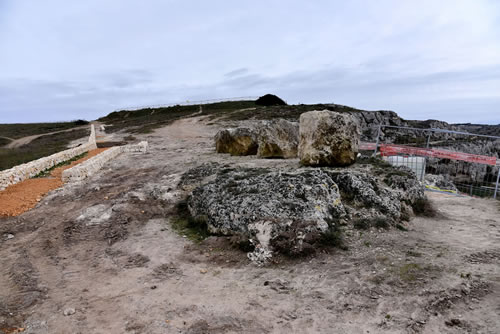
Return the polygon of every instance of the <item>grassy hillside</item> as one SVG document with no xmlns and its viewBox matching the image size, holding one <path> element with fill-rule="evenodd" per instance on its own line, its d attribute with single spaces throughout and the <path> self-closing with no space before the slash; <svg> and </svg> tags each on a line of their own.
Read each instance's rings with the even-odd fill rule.
<svg viewBox="0 0 500 334">
<path fill-rule="evenodd" d="M 202 110 L 201 114 L 199 114 L 200 109 L 200 105 L 184 106 L 176 106 L 160 108 L 148 108 L 130 111 L 131 110 L 117 111 L 99 119 L 99 121 L 112 125 L 105 128 L 110 132 L 126 129 L 130 132 L 135 133 L 147 133 L 156 128 L 164 126 L 178 119 L 196 115 L 208 115 L 213 119 L 219 118 L 226 120 L 263 119 L 283 118 L 293 120 L 298 120 L 300 114 L 307 111 L 327 109 L 337 111 L 357 111 L 357 109 L 339 105 L 327 104 L 270 106 L 267 107 L 255 105 L 255 101 L 232 101 L 207 104 L 201 106 Z"/>
<path fill-rule="evenodd" d="M 8 169 L 14 166 L 47 156 L 58 152 L 64 150 L 71 141 L 88 136 L 90 133 L 89 129 L 78 129 L 76 130 L 47 135 L 37 138 L 28 144 L 14 149 L 0 148 L 0 170 Z"/>
<path fill-rule="evenodd" d="M 6 137 L 16 139 L 28 136 L 47 133 L 63 130 L 70 129 L 79 126 L 87 124 L 88 122 L 79 120 L 79 121 L 68 122 L 48 123 L 28 123 L 6 124 L 0 124 L 0 137 Z"/>
</svg>

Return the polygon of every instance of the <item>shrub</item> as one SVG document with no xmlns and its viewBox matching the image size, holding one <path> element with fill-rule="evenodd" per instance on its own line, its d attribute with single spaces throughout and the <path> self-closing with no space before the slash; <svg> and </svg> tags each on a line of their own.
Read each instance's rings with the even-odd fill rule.
<svg viewBox="0 0 500 334">
<path fill-rule="evenodd" d="M 435 217 L 439 214 L 427 197 L 425 197 L 417 200 L 411 204 L 414 212 L 417 216 L 434 217 Z"/>
<path fill-rule="evenodd" d="M 275 95 L 270 94 L 266 94 L 266 95 L 259 97 L 255 102 L 256 105 L 267 106 L 282 105 L 286 105 L 286 102 L 285 102 L 280 98 Z"/>
</svg>

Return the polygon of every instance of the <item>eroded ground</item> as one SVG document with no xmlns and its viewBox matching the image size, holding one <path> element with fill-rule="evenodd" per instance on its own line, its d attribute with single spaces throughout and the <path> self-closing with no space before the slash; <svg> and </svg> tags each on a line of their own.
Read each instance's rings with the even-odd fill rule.
<svg viewBox="0 0 500 334">
<path fill-rule="evenodd" d="M 150 152 L 146 154 L 123 154 L 96 175 L 82 183 L 68 184 L 43 199 L 36 208 L 18 217 L 0 218 L 0 328 L 12 333 L 15 328 L 25 328 L 24 333 L 376 333 L 500 333 L 500 222 L 497 202 L 429 193 L 428 195 L 443 214 L 440 218 L 413 218 L 408 232 L 395 229 L 381 232 L 353 230 L 345 231 L 349 250 L 334 250 L 308 258 L 293 260 L 280 259 L 268 267 L 258 267 L 250 263 L 243 252 L 231 248 L 227 242 L 211 238 L 198 245 L 174 231 L 168 221 L 173 206 L 184 194 L 176 186 L 182 173 L 206 161 L 232 165 L 281 167 L 297 164 L 295 160 L 259 160 L 248 157 L 239 158 L 214 154 L 212 137 L 216 130 L 198 117 L 179 121 L 142 138 L 150 142 Z"/>
</svg>

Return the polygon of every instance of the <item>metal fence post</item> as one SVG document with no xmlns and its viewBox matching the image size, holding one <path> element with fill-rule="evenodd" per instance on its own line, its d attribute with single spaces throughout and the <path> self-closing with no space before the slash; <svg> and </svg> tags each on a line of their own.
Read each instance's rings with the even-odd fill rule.
<svg viewBox="0 0 500 334">
<path fill-rule="evenodd" d="M 432 132 L 430 130 L 428 136 L 427 141 L 426 148 L 429 148 L 430 146 L 430 141 Z"/>
<path fill-rule="evenodd" d="M 496 199 L 497 197 L 498 190 L 499 186 L 500 174 L 500 166 L 499 166 L 497 174 L 497 177 L 495 189 L 493 198 Z"/>
<path fill-rule="evenodd" d="M 380 136 L 381 132 L 381 124 L 379 124 L 378 129 L 376 141 L 376 144 L 375 149 L 373 155 L 375 157 L 377 153 L 379 145 Z"/>
</svg>

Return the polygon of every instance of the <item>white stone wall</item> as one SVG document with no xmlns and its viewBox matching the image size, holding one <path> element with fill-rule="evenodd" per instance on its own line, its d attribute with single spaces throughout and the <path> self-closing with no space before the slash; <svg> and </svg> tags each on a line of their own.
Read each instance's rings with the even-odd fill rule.
<svg viewBox="0 0 500 334">
<path fill-rule="evenodd" d="M 14 167 L 0 172 L 0 191 L 3 190 L 9 186 L 30 178 L 35 176 L 44 171 L 60 163 L 71 159 L 74 157 L 83 153 L 97 148 L 96 143 L 94 125 L 91 125 L 91 134 L 88 143 L 80 146 L 59 152 L 49 156 L 45 157 L 23 164 Z"/>
<path fill-rule="evenodd" d="M 105 163 L 114 158 L 120 154 L 126 152 L 141 152 L 145 153 L 148 149 L 148 143 L 144 141 L 138 144 L 132 145 L 118 146 L 112 147 L 101 153 L 87 160 L 82 163 L 64 171 L 63 170 L 62 178 L 63 182 L 69 182 L 80 181 L 94 174 L 103 167 Z"/>
</svg>

